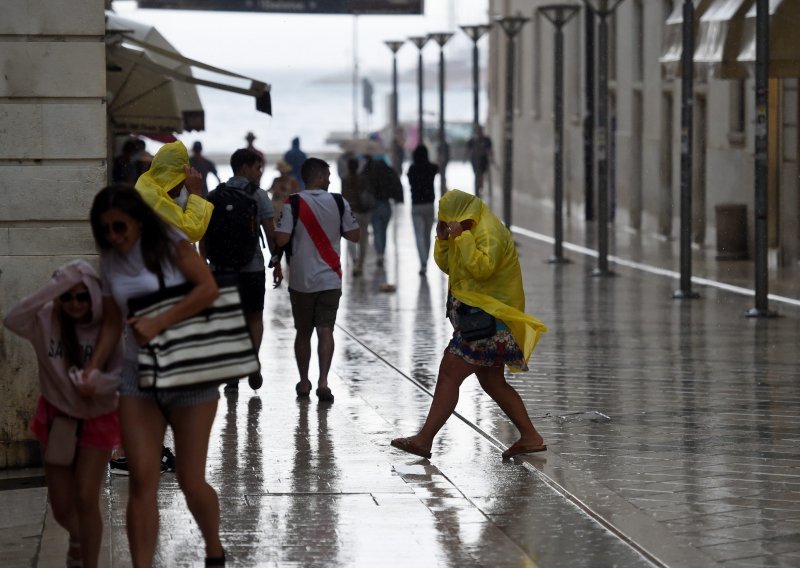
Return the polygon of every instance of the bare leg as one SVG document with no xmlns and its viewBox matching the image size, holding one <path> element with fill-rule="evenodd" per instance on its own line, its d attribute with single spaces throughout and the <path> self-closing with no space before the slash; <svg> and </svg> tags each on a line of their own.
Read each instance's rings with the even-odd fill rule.
<svg viewBox="0 0 800 568">
<path fill-rule="evenodd" d="M 323 388 L 327 387 L 328 374 L 331 366 L 335 344 L 334 345 L 333 329 L 328 327 L 317 327 L 319 369 L 320 373 L 318 387 Z"/>
<path fill-rule="evenodd" d="M 220 557 L 223 553 L 219 535 L 220 511 L 217 493 L 207 482 L 205 477 L 209 438 L 217 407 L 217 399 L 197 405 L 175 408 L 170 414 L 170 423 L 174 431 L 176 448 L 176 475 L 188 506 L 205 540 L 206 557 Z"/>
<path fill-rule="evenodd" d="M 69 533 L 70 542 L 78 542 L 80 537 L 79 524 L 76 508 L 75 481 L 75 471 L 70 467 L 49 465 L 45 463 L 44 467 L 48 491 L 48 496 L 55 520 L 61 526 Z M 77 560 L 82 557 L 76 547 L 70 545 L 69 557 Z"/>
<path fill-rule="evenodd" d="M 481 367 L 476 372 L 481 387 L 498 405 L 508 417 L 521 434 L 517 443 L 527 445 L 538 446 L 543 444 L 543 439 L 533 425 L 523 402 L 516 390 L 510 385 L 505 380 L 503 367 Z"/>
<path fill-rule="evenodd" d="M 262 341 L 264 328 L 263 319 L 263 312 L 259 312 L 255 313 L 251 313 L 245 314 L 245 319 L 251 339 L 253 343 L 257 357 L 258 355 Z"/>
<path fill-rule="evenodd" d="M 75 469 L 77 516 L 80 523 L 80 547 L 84 568 L 96 568 L 98 564 L 99 553 L 102 539 L 103 523 L 99 502 L 100 491 L 110 456 L 110 451 L 87 448 L 78 448 L 77 464 Z"/>
<path fill-rule="evenodd" d="M 153 401 L 133 396 L 123 396 L 120 401 L 119 410 L 122 440 L 129 462 L 129 497 L 127 513 L 127 529 L 132 559 L 134 567 L 148 568 L 152 566 L 158 534 L 159 518 L 157 502 L 157 492 L 160 479 L 160 464 L 166 421 L 158 406 Z"/>
<path fill-rule="evenodd" d="M 467 363 L 462 359 L 446 351 L 441 362 L 433 399 L 426 421 L 418 434 L 409 438 L 414 444 L 423 449 L 430 451 L 434 438 L 453 412 L 458 402 L 460 386 L 467 377 L 475 372 L 476 367 Z"/>
<path fill-rule="evenodd" d="M 308 376 L 311 353 L 311 337 L 314 329 L 306 331 L 297 330 L 294 345 L 295 356 L 301 383 L 311 389 L 311 384 Z"/>
</svg>

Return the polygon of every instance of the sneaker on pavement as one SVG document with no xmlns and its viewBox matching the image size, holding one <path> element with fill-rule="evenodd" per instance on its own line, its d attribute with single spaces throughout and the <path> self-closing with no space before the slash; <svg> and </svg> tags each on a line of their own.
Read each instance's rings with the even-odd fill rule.
<svg viewBox="0 0 800 568">
<path fill-rule="evenodd" d="M 129 475 L 129 471 L 128 460 L 125 456 L 110 460 L 109 465 L 110 473 L 117 475 Z"/>
<path fill-rule="evenodd" d="M 250 387 L 254 390 L 258 389 L 262 386 L 263 382 L 263 378 L 260 372 L 255 372 L 248 376 L 248 383 Z"/>
<path fill-rule="evenodd" d="M 162 473 L 167 472 L 175 472 L 175 456 L 171 449 L 165 446 L 162 447 L 161 469 Z"/>
</svg>

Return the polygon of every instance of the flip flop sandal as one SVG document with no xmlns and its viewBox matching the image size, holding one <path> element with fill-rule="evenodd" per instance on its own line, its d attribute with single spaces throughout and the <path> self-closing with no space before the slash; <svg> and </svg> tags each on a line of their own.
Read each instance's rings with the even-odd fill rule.
<svg viewBox="0 0 800 568">
<path fill-rule="evenodd" d="M 309 383 L 307 391 L 301 387 L 304 383 L 302 381 L 297 383 L 295 388 L 296 392 L 297 398 L 309 398 L 311 390 L 311 384 Z"/>
<path fill-rule="evenodd" d="M 334 402 L 334 396 L 330 388 L 326 387 L 316 388 L 316 395 L 320 402 Z"/>
<path fill-rule="evenodd" d="M 405 452 L 425 458 L 430 459 L 432 455 L 431 451 L 427 451 L 411 442 L 409 438 L 399 438 L 391 440 L 390 445 Z"/>
<path fill-rule="evenodd" d="M 503 451 L 502 457 L 504 460 L 513 458 L 515 456 L 522 454 L 528 454 L 533 453 L 542 452 L 547 450 L 547 446 L 543 444 L 539 446 L 526 446 L 514 444 L 504 452 Z"/>
</svg>

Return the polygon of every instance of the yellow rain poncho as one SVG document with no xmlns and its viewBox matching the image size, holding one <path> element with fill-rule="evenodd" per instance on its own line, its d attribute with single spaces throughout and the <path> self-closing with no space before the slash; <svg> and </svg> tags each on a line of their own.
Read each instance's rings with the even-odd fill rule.
<svg viewBox="0 0 800 568">
<path fill-rule="evenodd" d="M 508 326 L 524 357 L 527 362 L 541 335 L 547 328 L 541 321 L 525 313 L 525 301 L 521 270 L 514 242 L 509 231 L 484 203 L 481 199 L 458 190 L 450 190 L 440 199 L 438 219 L 443 222 L 474 220 L 472 228 L 454 239 L 442 240 L 437 238 L 433 255 L 439 268 L 449 276 L 449 288 L 454 297 L 463 303 L 480 308 L 494 316 Z"/>
<path fill-rule="evenodd" d="M 213 208 L 212 204 L 198 196 L 191 194 L 188 199 L 185 210 L 168 195 L 169 191 L 183 183 L 186 177 L 184 167 L 189 164 L 188 151 L 181 141 L 166 144 L 156 153 L 149 170 L 140 176 L 135 185 L 145 201 L 163 220 L 181 230 L 191 242 L 197 242 L 203 237 L 210 221 Z"/>
</svg>

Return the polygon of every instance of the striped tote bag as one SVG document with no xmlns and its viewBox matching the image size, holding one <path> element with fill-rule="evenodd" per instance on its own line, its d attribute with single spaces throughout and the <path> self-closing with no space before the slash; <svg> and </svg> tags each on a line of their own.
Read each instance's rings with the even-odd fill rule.
<svg viewBox="0 0 800 568">
<path fill-rule="evenodd" d="M 163 331 L 146 345 L 139 348 L 138 357 L 139 388 L 168 389 L 238 379 L 259 371 L 260 367 L 244 318 L 235 276 L 217 277 L 219 295 L 214 302 L 199 313 L 173 325 Z M 194 286 L 188 282 L 177 286 L 163 287 L 158 291 L 128 300 L 129 316 L 155 316 L 179 302 Z"/>
</svg>

